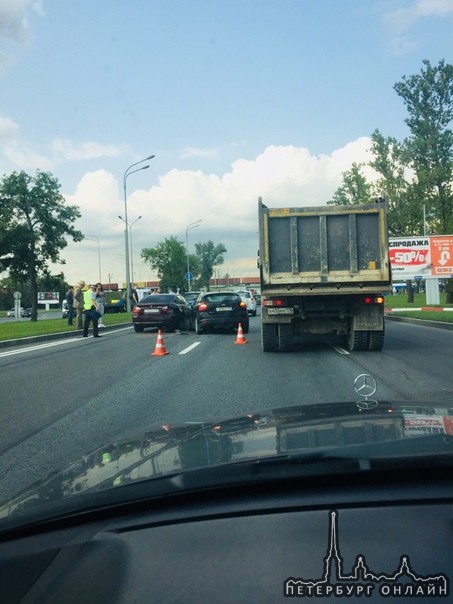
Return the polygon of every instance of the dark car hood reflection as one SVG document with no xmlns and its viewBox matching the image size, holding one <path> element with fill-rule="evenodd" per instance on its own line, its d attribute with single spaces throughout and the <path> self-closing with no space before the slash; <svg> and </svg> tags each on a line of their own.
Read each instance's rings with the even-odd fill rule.
<svg viewBox="0 0 453 604">
<path fill-rule="evenodd" d="M 375 408 L 364 410 L 357 402 L 282 407 L 258 413 L 247 414 L 217 422 L 200 422 L 176 424 L 155 424 L 137 433 L 118 439 L 99 448 L 35 485 L 0 508 L 0 519 L 25 514 L 36 508 L 91 493 L 111 491 L 123 486 L 208 467 L 222 467 L 250 460 L 276 458 L 283 456 L 361 445 L 369 447 L 376 443 L 401 443 L 416 436 L 453 435 L 453 408 L 438 405 L 380 402 Z"/>
</svg>

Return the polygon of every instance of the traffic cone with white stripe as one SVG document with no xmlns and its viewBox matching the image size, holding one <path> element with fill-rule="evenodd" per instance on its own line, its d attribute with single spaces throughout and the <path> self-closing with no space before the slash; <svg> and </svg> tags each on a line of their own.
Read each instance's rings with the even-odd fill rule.
<svg viewBox="0 0 453 604">
<path fill-rule="evenodd" d="M 151 356 L 163 356 L 169 354 L 166 350 L 161 330 L 158 330 L 158 334 L 155 349 L 153 353 L 151 353 Z"/>
<path fill-rule="evenodd" d="M 246 344 L 247 342 L 244 335 L 241 322 L 238 325 L 237 337 L 234 343 L 237 344 Z"/>
</svg>

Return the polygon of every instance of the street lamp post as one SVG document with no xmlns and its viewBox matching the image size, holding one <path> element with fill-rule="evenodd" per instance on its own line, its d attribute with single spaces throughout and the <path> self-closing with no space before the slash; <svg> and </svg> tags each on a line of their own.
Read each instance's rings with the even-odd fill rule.
<svg viewBox="0 0 453 604">
<path fill-rule="evenodd" d="M 102 284 L 101 275 L 101 258 L 100 243 L 100 239 L 97 237 L 92 235 L 88 235 L 84 237 L 86 238 L 84 239 L 96 241 L 98 245 L 98 270 L 99 274 L 98 278 L 100 283 Z"/>
<path fill-rule="evenodd" d="M 127 177 L 140 170 L 149 169 L 149 165 L 142 166 L 133 170 L 130 169 L 145 161 L 153 159 L 156 155 L 151 155 L 143 159 L 130 165 L 124 173 L 123 178 L 124 203 L 125 241 L 126 284 L 126 308 L 129 313 L 131 310 L 130 293 L 131 295 L 130 270 L 129 245 L 128 234 L 127 196 Z"/>
<path fill-rule="evenodd" d="M 193 229 L 198 227 L 199 225 L 202 221 L 202 219 L 199 220 L 189 224 L 186 228 L 186 248 L 187 270 L 188 292 L 192 291 L 191 290 L 191 281 L 192 281 L 189 277 L 190 273 L 189 258 L 189 249 L 188 232 Z"/>
<path fill-rule="evenodd" d="M 133 258 L 133 252 L 132 231 L 132 227 L 136 222 L 142 218 L 142 215 L 138 216 L 139 217 L 130 224 L 129 223 L 128 224 L 120 214 L 118 217 L 119 218 L 125 223 L 128 228 L 129 232 L 130 254 L 130 270 L 132 281 L 133 284 L 134 280 Z"/>
</svg>

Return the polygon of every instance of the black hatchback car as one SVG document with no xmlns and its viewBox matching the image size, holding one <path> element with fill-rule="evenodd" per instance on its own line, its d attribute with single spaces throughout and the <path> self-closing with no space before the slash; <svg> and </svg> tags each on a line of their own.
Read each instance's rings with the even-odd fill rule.
<svg viewBox="0 0 453 604">
<path fill-rule="evenodd" d="M 132 320 L 134 328 L 136 332 L 141 332 L 146 328 L 156 328 L 169 331 L 178 329 L 184 331 L 188 330 L 190 326 L 190 308 L 184 297 L 178 294 L 156 294 L 143 297 L 139 303 L 134 308 L 132 312 Z"/>
<path fill-rule="evenodd" d="M 208 292 L 200 294 L 192 310 L 192 317 L 195 333 L 200 334 L 208 330 L 213 330 L 217 329 L 226 330 L 230 330 L 237 329 L 240 322 L 244 333 L 247 333 L 249 329 L 249 320 L 246 302 L 243 301 L 240 295 L 234 292 L 226 291 L 222 292 Z"/>
</svg>

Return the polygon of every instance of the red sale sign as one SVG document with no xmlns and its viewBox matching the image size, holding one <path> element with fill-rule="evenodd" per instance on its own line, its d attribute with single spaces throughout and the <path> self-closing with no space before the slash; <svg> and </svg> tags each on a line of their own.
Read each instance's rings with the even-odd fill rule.
<svg viewBox="0 0 453 604">
<path fill-rule="evenodd" d="M 393 278 L 394 281 L 399 279 L 403 280 L 412 278 L 418 275 L 425 277 L 430 275 L 430 266 L 431 266 L 429 237 L 409 237 L 407 238 L 391 238 L 389 241 L 389 254 Z"/>
</svg>

